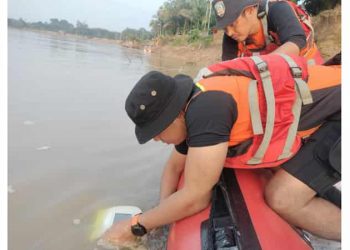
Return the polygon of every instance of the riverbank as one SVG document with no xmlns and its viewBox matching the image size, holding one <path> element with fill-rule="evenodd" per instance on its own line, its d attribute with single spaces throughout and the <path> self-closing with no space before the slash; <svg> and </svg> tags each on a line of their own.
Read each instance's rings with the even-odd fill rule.
<svg viewBox="0 0 350 250">
<path fill-rule="evenodd" d="M 315 31 L 315 39 L 321 53 L 324 57 L 326 59 L 330 58 L 341 50 L 341 6 L 339 5 L 332 10 L 327 10 L 322 12 L 318 15 L 312 18 L 313 23 Z"/>
</svg>

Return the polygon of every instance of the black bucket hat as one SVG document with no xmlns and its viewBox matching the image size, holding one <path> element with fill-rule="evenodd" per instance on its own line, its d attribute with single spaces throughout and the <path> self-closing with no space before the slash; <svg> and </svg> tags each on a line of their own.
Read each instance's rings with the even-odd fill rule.
<svg viewBox="0 0 350 250">
<path fill-rule="evenodd" d="M 189 97 L 192 91 L 193 85 L 193 81 L 189 76 L 183 75 L 179 75 L 172 77 L 163 74 L 157 71 L 151 71 L 142 77 L 136 84 L 128 96 L 125 103 L 125 109 L 129 117 L 135 124 L 135 134 L 140 144 L 143 144 L 158 135 L 170 125 L 180 113 L 186 104 Z"/>
<path fill-rule="evenodd" d="M 216 19 L 216 24 L 215 28 L 219 29 L 223 29 L 235 21 L 246 7 L 255 5 L 259 3 L 259 0 L 213 0 L 212 4 L 214 11 Z"/>
</svg>

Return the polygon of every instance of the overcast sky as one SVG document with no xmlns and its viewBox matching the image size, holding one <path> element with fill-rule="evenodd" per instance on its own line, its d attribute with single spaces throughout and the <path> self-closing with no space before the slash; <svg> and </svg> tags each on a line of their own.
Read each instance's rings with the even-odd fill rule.
<svg viewBox="0 0 350 250">
<path fill-rule="evenodd" d="M 8 0 L 8 17 L 17 19 L 22 18 L 26 21 L 30 22 L 39 21 L 47 21 L 51 18 L 65 19 L 75 25 L 77 20 L 87 23 L 91 27 L 105 28 L 112 31 L 121 31 L 128 27 L 137 29 L 143 27 L 149 30 L 149 24 L 152 17 L 156 13 L 158 9 L 166 0 Z"/>
</svg>

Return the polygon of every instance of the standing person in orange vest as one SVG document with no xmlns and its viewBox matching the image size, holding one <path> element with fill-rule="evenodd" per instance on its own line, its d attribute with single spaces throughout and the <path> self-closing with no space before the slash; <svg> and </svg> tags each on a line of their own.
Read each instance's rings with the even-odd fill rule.
<svg viewBox="0 0 350 250">
<path fill-rule="evenodd" d="M 230 60 L 238 57 L 272 53 L 290 53 L 303 56 L 309 59 L 309 63 L 323 64 L 323 60 L 316 46 L 314 39 L 314 33 L 310 18 L 306 12 L 294 3 L 288 0 L 215 0 L 212 2 L 217 22 L 216 29 L 224 29 L 225 33 L 223 37 L 222 50 L 222 60 Z"/>
<path fill-rule="evenodd" d="M 274 54 L 270 55 L 247 57 L 221 63 L 227 68 L 229 63 L 230 71 L 215 74 L 194 84 L 192 79 L 186 75 L 168 76 L 156 71 L 152 71 L 143 76 L 134 87 L 128 96 L 125 105 L 128 115 L 135 124 L 135 134 L 140 144 L 153 140 L 175 145 L 173 150 L 165 166 L 162 178 L 159 205 L 141 214 L 113 225 L 102 237 L 107 241 L 122 244 L 145 234 L 151 229 L 174 222 L 197 213 L 206 208 L 210 202 L 213 187 L 218 181 L 224 167 L 249 169 L 273 167 L 280 167 L 266 186 L 265 197 L 267 204 L 292 225 L 298 226 L 324 238 L 340 240 L 341 234 L 341 211 L 338 206 L 320 197 L 336 183 L 340 180 L 339 168 L 339 155 L 332 156 L 340 137 L 341 87 L 341 68 L 333 66 L 307 65 L 305 58 L 301 57 Z M 182 188 L 178 189 L 180 174 L 184 173 L 184 183 Z"/>
</svg>

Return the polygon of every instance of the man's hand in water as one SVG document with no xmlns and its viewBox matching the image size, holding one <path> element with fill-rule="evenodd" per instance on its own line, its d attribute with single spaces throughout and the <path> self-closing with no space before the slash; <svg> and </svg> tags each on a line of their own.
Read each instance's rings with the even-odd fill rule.
<svg viewBox="0 0 350 250">
<path fill-rule="evenodd" d="M 112 225 L 102 236 L 102 240 L 107 243 L 109 243 L 115 245 L 122 245 L 135 243 L 136 237 L 132 234 L 131 229 L 131 219 L 126 219 Z"/>
</svg>

